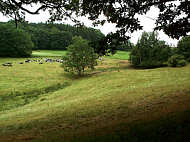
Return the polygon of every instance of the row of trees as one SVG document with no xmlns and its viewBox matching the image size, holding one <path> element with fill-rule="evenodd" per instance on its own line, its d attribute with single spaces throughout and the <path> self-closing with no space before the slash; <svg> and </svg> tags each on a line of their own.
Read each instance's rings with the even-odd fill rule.
<svg viewBox="0 0 190 142">
<path fill-rule="evenodd" d="M 150 33 L 144 32 L 141 37 L 138 41 L 136 45 L 132 48 L 130 56 L 130 60 L 133 66 L 143 68 L 152 68 L 164 66 L 168 65 L 171 66 L 175 67 L 178 66 L 184 66 L 188 63 L 186 62 L 190 62 L 190 36 L 184 37 L 179 41 L 177 47 L 169 47 L 165 42 L 158 39 L 158 35 L 156 32 L 152 32 Z"/>
<path fill-rule="evenodd" d="M 83 27 L 76 27 L 69 25 L 64 24 L 60 24 L 34 23 L 25 23 L 27 22 L 20 24 L 18 27 L 24 30 L 30 34 L 34 43 L 34 49 L 38 49 L 57 50 L 66 50 L 66 46 L 67 47 L 71 44 L 72 38 L 72 37 L 77 36 L 81 36 L 82 38 L 92 42 L 96 41 L 104 37 L 104 34 L 99 30 L 91 28 Z"/>
<path fill-rule="evenodd" d="M 31 55 L 33 49 L 34 50 L 40 49 L 43 50 L 45 49 L 50 50 L 66 50 L 67 47 L 71 44 L 72 38 L 72 37 L 76 36 L 80 36 L 85 39 L 92 43 L 94 43 L 98 41 L 103 38 L 104 38 L 104 34 L 103 34 L 98 30 L 91 28 L 79 28 L 68 25 L 60 24 L 53 24 L 37 23 L 39 24 L 33 23 L 24 23 L 17 25 L 16 29 L 13 21 L 9 21 L 8 23 L 0 23 L 0 29 L 1 33 L 0 38 L 0 57 L 27 57 Z"/>
</svg>

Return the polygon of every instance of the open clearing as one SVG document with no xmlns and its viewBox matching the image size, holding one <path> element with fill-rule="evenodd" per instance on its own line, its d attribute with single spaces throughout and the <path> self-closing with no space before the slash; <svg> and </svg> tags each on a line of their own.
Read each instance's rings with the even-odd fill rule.
<svg viewBox="0 0 190 142">
<path fill-rule="evenodd" d="M 6 67 L 0 66 L 0 142 L 40 142 L 91 141 L 173 141 L 188 141 L 190 128 L 190 65 L 180 68 L 172 68 L 168 67 L 162 68 L 142 70 L 133 69 L 126 60 L 112 59 L 106 57 L 99 64 L 94 71 L 88 71 L 86 76 L 79 78 L 69 74 L 65 74 L 59 63 L 49 63 L 39 64 L 34 62 L 30 63 L 20 64 L 17 63 L 26 60 L 20 59 L 0 58 L 0 64 L 7 62 L 13 62 L 13 67 Z"/>
</svg>

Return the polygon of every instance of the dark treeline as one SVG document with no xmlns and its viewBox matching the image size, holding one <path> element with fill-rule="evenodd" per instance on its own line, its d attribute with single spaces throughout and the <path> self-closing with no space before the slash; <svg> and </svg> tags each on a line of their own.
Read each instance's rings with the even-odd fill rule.
<svg viewBox="0 0 190 142">
<path fill-rule="evenodd" d="M 18 29 L 24 30 L 26 32 L 30 34 L 33 44 L 34 42 L 33 50 L 39 50 L 37 49 L 43 50 L 47 49 L 48 50 L 66 50 L 66 46 L 67 47 L 71 44 L 72 38 L 72 37 L 76 36 L 80 36 L 85 39 L 91 42 L 94 42 L 104 37 L 104 34 L 99 30 L 91 28 L 85 28 L 87 27 L 81 28 L 80 26 L 80 28 L 69 25 L 63 24 L 35 23 L 25 23 L 27 22 L 18 25 Z M 5 24 L 14 26 L 14 21 L 10 21 L 6 23 L 2 23 L 1 21 L 0 25 Z"/>
<path fill-rule="evenodd" d="M 32 47 L 33 49 L 34 45 L 31 39 L 31 35 L 23 30 L 21 29 L 16 29 L 13 25 L 9 24 L 5 24 L 1 23 L 0 26 L 0 57 L 27 57 L 31 56 L 32 52 Z"/>
</svg>

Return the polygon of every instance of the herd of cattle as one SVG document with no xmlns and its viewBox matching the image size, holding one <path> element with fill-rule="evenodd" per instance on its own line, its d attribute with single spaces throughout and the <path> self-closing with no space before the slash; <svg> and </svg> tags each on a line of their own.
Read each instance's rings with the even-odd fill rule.
<svg viewBox="0 0 190 142">
<path fill-rule="evenodd" d="M 40 64 L 49 63 L 47 62 L 52 63 L 56 62 L 59 63 L 63 63 L 63 60 L 61 59 L 56 59 L 46 58 L 43 58 L 39 59 L 28 59 L 22 62 L 18 62 L 18 64 L 22 64 L 35 62 Z M 2 66 L 12 67 L 13 65 L 13 63 L 9 62 L 2 64 Z"/>
</svg>

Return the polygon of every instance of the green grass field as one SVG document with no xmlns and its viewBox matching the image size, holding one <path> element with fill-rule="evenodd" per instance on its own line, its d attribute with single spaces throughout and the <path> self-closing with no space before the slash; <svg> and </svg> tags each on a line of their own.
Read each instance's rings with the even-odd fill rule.
<svg viewBox="0 0 190 142">
<path fill-rule="evenodd" d="M 104 58 L 99 63 L 95 70 L 86 74 L 86 76 L 79 78 L 64 72 L 59 63 L 48 63 L 40 64 L 35 62 L 31 63 L 19 64 L 23 59 L 0 58 L 0 64 L 7 62 L 13 62 L 13 67 L 6 67 L 0 66 L 0 142 L 63 142 L 67 141 L 78 142 L 114 141 L 121 142 L 125 141 L 134 142 L 140 142 L 144 141 L 149 142 L 168 141 L 172 142 L 185 141 L 189 141 L 190 121 L 190 65 L 180 68 L 172 68 L 168 67 L 162 68 L 144 70 L 132 68 L 127 60 L 122 60 L 129 55 L 122 52 L 118 52 L 117 59 Z"/>
<path fill-rule="evenodd" d="M 116 54 L 105 57 L 107 58 L 114 59 L 127 60 L 129 59 L 129 56 L 130 52 L 122 51 L 117 51 Z"/>
<path fill-rule="evenodd" d="M 42 56 L 46 57 L 44 56 L 56 57 L 60 57 L 65 55 L 66 53 L 66 51 L 62 51 L 60 50 L 58 51 L 54 50 L 56 51 L 46 50 L 35 50 L 37 51 L 33 51 L 32 56 L 37 57 L 44 57 Z M 115 59 L 128 60 L 129 58 L 129 54 L 130 52 L 121 51 L 117 51 L 116 54 L 108 56 L 105 57 L 111 59 Z"/>
<path fill-rule="evenodd" d="M 56 50 L 36 50 L 32 52 L 32 56 L 42 57 L 43 56 L 55 57 L 64 56 L 66 53 L 66 51 Z"/>
</svg>

